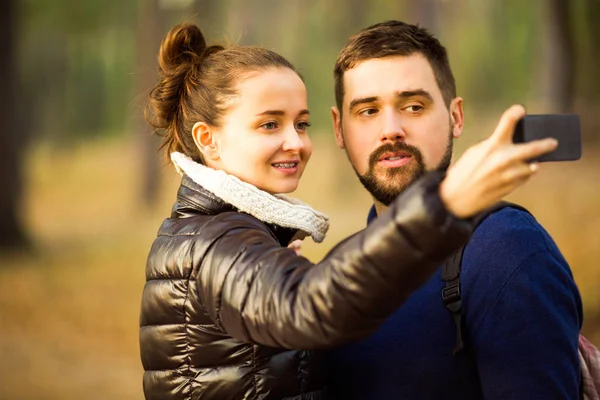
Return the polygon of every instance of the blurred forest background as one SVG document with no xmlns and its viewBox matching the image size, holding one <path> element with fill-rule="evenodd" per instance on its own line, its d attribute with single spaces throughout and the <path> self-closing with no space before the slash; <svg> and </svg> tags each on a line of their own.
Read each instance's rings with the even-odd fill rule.
<svg viewBox="0 0 600 400">
<path fill-rule="evenodd" d="M 583 297 L 586 315 L 583 332 L 600 345 L 600 239 L 600 69 L 600 0 L 285 0 L 3 0 L 0 4 L 0 122 L 0 328 L 0 399 L 141 399 L 141 369 L 137 343 L 140 294 L 144 281 L 145 257 L 162 219 L 169 214 L 179 177 L 156 153 L 157 143 L 140 116 L 147 92 L 156 79 L 156 57 L 160 40 L 174 23 L 195 21 L 212 41 L 262 45 L 282 53 L 297 66 L 306 79 L 313 122 L 312 135 L 316 148 L 297 196 L 330 215 L 333 228 L 324 244 L 305 243 L 304 254 L 315 262 L 338 240 L 363 227 L 370 200 L 356 180 L 343 152 L 335 148 L 328 110 L 334 104 L 332 70 L 336 55 L 348 36 L 370 24 L 386 19 L 400 19 L 430 28 L 447 48 L 466 110 L 466 131 L 456 145 L 456 154 L 490 134 L 502 111 L 512 103 L 523 103 L 530 113 L 575 112 L 581 115 L 584 139 L 584 157 L 579 162 L 544 165 L 536 179 L 510 197 L 528 207 L 552 234 L 571 265 Z"/>
</svg>

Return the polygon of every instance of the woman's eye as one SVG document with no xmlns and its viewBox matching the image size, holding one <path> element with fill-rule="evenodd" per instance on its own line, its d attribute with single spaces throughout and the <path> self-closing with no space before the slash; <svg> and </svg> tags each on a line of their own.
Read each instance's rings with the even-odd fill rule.
<svg viewBox="0 0 600 400">
<path fill-rule="evenodd" d="M 300 131 L 305 131 L 312 125 L 307 121 L 301 121 L 296 124 L 296 129 Z"/>
<path fill-rule="evenodd" d="M 273 130 L 277 128 L 277 123 L 275 122 L 268 122 L 261 125 L 259 126 L 267 130 Z"/>
</svg>

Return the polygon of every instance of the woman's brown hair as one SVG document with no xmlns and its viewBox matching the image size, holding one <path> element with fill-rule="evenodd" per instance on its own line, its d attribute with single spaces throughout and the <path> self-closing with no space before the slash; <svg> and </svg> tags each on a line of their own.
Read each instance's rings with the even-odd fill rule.
<svg viewBox="0 0 600 400">
<path fill-rule="evenodd" d="M 222 115 L 227 112 L 230 101 L 237 93 L 235 89 L 237 83 L 249 74 L 272 68 L 288 68 L 298 73 L 291 63 L 278 54 L 265 48 L 249 46 L 234 46 L 228 49 L 218 45 L 207 46 L 204 36 L 196 25 L 187 23 L 176 26 L 168 32 L 161 44 L 158 58 L 160 77 L 158 84 L 151 90 L 145 114 L 148 122 L 163 139 L 161 147 L 166 150 L 167 155 L 175 151 L 182 152 L 197 162 L 203 163 L 203 158 L 192 137 L 191 132 L 194 123 L 202 121 L 213 127 L 220 127 Z"/>
</svg>

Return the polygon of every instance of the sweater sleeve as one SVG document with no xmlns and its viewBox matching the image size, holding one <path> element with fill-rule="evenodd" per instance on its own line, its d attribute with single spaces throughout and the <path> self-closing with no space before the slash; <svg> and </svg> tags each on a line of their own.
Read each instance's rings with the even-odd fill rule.
<svg viewBox="0 0 600 400">
<path fill-rule="evenodd" d="M 366 229 L 351 237 L 332 250 L 325 259 L 316 265 L 286 248 L 282 248 L 261 224 L 231 229 L 218 239 L 203 258 L 198 275 L 199 296 L 208 314 L 223 331 L 237 339 L 275 347 L 303 349 L 331 347 L 365 336 L 377 328 L 411 293 L 428 279 L 442 260 L 467 240 L 472 229 L 470 222 L 457 219 L 448 212 L 439 199 L 438 189 L 441 176 L 430 174 L 412 186 L 391 205 L 387 213 L 383 214 Z"/>
<path fill-rule="evenodd" d="M 472 268 L 481 268 L 488 276 L 474 280 L 479 289 L 466 288 L 465 292 L 473 291 L 476 295 L 468 300 L 467 329 L 475 356 L 483 393 L 485 399 L 578 399 L 580 369 L 577 350 L 578 336 L 581 325 L 581 300 L 569 267 L 551 238 L 530 216 L 511 210 L 513 220 L 517 222 L 508 229 L 502 229 L 494 235 L 474 235 L 481 239 L 477 244 L 477 249 L 465 254 Z"/>
</svg>

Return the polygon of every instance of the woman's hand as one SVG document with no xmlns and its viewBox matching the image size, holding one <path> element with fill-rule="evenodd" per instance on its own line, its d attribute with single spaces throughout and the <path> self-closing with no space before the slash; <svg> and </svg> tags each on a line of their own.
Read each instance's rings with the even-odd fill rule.
<svg viewBox="0 0 600 400">
<path fill-rule="evenodd" d="M 440 187 L 440 197 L 450 212 L 460 218 L 466 218 L 472 216 L 495 203 L 524 183 L 538 170 L 539 165 L 527 161 L 550 152 L 557 148 L 558 142 L 554 139 L 545 139 L 519 144 L 513 144 L 512 137 L 517 123 L 525 114 L 524 108 L 519 105 L 514 105 L 504 112 L 493 134 L 487 139 L 469 148 L 464 154 L 449 170 Z"/>
</svg>

